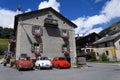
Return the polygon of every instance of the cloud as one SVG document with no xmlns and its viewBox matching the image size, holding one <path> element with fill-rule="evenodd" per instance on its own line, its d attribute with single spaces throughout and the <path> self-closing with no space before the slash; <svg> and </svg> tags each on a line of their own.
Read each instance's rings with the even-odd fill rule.
<svg viewBox="0 0 120 80">
<path fill-rule="evenodd" d="M 108 20 L 111 20 L 113 18 L 120 17 L 120 9 L 119 11 L 120 7 L 120 0 L 112 0 L 108 2 L 107 2 L 105 7 L 103 7 L 103 11 L 102 9 L 101 14 L 104 14 Z"/>
<path fill-rule="evenodd" d="M 14 17 L 17 13 L 17 10 L 16 12 L 9 10 L 0 8 L 0 26 L 4 27 L 13 28 L 14 24 Z"/>
<path fill-rule="evenodd" d="M 103 0 L 95 0 L 95 3 L 98 3 L 102 1 Z"/>
<path fill-rule="evenodd" d="M 26 13 L 27 12 L 31 12 L 32 11 L 29 7 L 25 12 Z"/>
<path fill-rule="evenodd" d="M 39 4 L 38 9 L 43 9 L 44 8 L 51 7 L 57 11 L 60 12 L 59 7 L 60 7 L 60 3 L 55 0 L 50 0 L 48 1 L 44 1 Z"/>
<path fill-rule="evenodd" d="M 97 33 L 98 33 L 102 30 L 104 29 L 101 27 L 97 28 L 94 28 L 88 31 L 85 35 L 87 35 L 94 32 Z"/>
<path fill-rule="evenodd" d="M 73 22 L 79 27 L 75 29 L 75 33 L 78 34 L 88 34 L 92 32 L 94 32 L 99 33 L 102 29 L 102 27 L 95 28 L 95 26 L 101 24 L 110 22 L 112 18 L 113 19 L 119 17 L 120 17 L 120 9 L 119 11 L 120 7 L 120 3 L 119 0 L 111 0 L 110 2 L 109 0 L 100 12 L 100 14 L 92 16 L 82 17 L 77 18 L 76 20 L 72 20 L 72 22 Z"/>
</svg>

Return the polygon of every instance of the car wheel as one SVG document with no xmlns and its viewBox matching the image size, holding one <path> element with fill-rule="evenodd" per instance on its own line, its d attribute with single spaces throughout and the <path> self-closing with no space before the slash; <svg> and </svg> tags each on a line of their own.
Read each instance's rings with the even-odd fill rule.
<svg viewBox="0 0 120 80">
<path fill-rule="evenodd" d="M 58 65 L 58 69 L 61 69 L 60 65 Z"/>
<path fill-rule="evenodd" d="M 38 69 L 41 70 L 41 66 L 39 64 Z"/>
<path fill-rule="evenodd" d="M 21 68 L 18 67 L 18 71 L 21 71 Z"/>
<path fill-rule="evenodd" d="M 35 68 L 37 69 L 38 68 L 35 64 Z"/>
<path fill-rule="evenodd" d="M 52 69 L 52 67 L 49 68 Z"/>
</svg>

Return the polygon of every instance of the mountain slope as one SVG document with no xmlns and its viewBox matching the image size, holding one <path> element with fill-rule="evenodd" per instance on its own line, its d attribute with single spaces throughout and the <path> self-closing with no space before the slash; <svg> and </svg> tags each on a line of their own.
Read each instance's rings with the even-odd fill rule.
<svg viewBox="0 0 120 80">
<path fill-rule="evenodd" d="M 118 32 L 120 32 L 120 21 L 118 21 L 114 23 L 110 26 L 103 30 L 98 34 L 101 36 L 112 35 Z"/>
</svg>

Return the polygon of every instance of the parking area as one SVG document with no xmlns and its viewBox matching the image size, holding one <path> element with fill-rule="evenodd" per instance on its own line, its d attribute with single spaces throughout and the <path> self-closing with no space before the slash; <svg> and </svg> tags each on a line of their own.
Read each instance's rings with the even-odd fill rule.
<svg viewBox="0 0 120 80">
<path fill-rule="evenodd" d="M 69 69 L 59 69 L 53 68 L 52 70 L 50 69 L 45 69 L 41 70 L 37 69 L 33 70 L 25 70 L 19 71 L 14 68 L 11 68 L 7 66 L 8 67 L 2 67 L 4 66 L 0 65 L 0 76 L 1 80 L 20 80 L 18 79 L 23 80 L 119 80 L 120 78 L 120 66 L 117 64 L 113 64 L 97 63 L 87 63 L 87 67 L 81 68 L 73 68 L 73 67 Z"/>
</svg>

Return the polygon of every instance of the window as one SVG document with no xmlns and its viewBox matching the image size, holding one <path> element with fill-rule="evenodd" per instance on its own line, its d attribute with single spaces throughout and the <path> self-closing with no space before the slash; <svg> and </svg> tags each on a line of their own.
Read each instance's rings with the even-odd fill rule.
<svg viewBox="0 0 120 80">
<path fill-rule="evenodd" d="M 69 45 L 68 44 L 64 44 L 63 46 L 62 44 L 62 53 L 63 53 L 65 57 L 69 57 L 70 55 Z"/>
<path fill-rule="evenodd" d="M 99 56 L 99 53 L 97 51 L 97 56 Z"/>
<path fill-rule="evenodd" d="M 120 46 L 120 42 L 119 40 L 119 44 Z"/>
<path fill-rule="evenodd" d="M 61 37 L 66 40 L 70 39 L 69 38 L 69 31 L 64 29 L 61 29 L 60 33 L 61 31 Z"/>
<path fill-rule="evenodd" d="M 62 32 L 61 36 L 68 36 L 68 34 L 69 34 L 67 30 L 61 30 L 61 34 Z"/>
<path fill-rule="evenodd" d="M 106 55 L 109 55 L 109 53 L 110 52 L 106 51 Z"/>
<path fill-rule="evenodd" d="M 32 33 L 34 36 L 34 37 L 38 38 L 43 35 L 43 30 L 42 26 L 39 26 L 36 25 L 32 26 Z"/>
<path fill-rule="evenodd" d="M 34 51 L 37 51 L 38 53 L 39 49 L 39 44 L 35 43 L 34 46 Z"/>
<path fill-rule="evenodd" d="M 43 49 L 43 44 L 42 43 L 38 44 L 39 43 L 33 43 L 31 46 L 31 50 L 34 54 L 34 52 L 38 52 L 42 53 Z"/>
<path fill-rule="evenodd" d="M 39 27 L 35 27 L 34 30 L 35 33 L 39 33 Z"/>
</svg>

